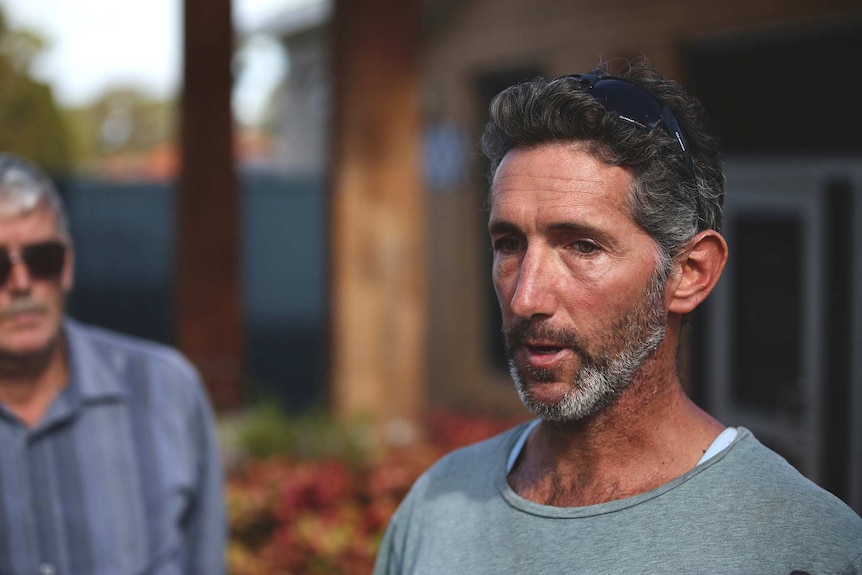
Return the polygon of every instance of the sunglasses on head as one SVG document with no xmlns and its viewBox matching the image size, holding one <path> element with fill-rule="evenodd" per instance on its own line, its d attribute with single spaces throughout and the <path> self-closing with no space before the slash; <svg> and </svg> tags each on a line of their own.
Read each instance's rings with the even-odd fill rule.
<svg viewBox="0 0 862 575">
<path fill-rule="evenodd" d="M 0 248 L 0 286 L 8 280 L 14 264 L 24 264 L 31 278 L 38 279 L 56 279 L 64 268 L 66 245 L 60 241 L 52 240 L 25 245 L 18 250 L 10 250 L 6 248 Z"/>
<path fill-rule="evenodd" d="M 603 105 L 606 110 L 615 114 L 621 119 L 632 124 L 641 129 L 650 129 L 660 124 L 666 132 L 675 138 L 682 152 L 689 175 L 693 176 L 693 162 L 677 119 L 669 107 L 661 102 L 649 91 L 625 79 L 613 76 L 601 76 L 594 74 L 571 74 L 559 77 L 555 80 L 573 80 L 579 82 L 586 91 Z"/>
</svg>

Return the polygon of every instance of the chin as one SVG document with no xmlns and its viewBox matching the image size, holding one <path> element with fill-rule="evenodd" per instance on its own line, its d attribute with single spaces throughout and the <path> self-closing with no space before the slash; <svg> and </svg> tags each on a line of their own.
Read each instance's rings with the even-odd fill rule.
<svg viewBox="0 0 862 575">
<path fill-rule="evenodd" d="M 553 406 L 566 403 L 570 401 L 570 397 L 573 393 L 568 384 L 561 382 L 556 382 L 548 383 L 542 382 L 528 381 L 524 384 L 519 386 L 522 390 L 523 396 L 527 398 L 533 403 L 541 405 Z"/>
<path fill-rule="evenodd" d="M 528 410 L 536 416 L 546 421 L 562 422 L 577 421 L 583 418 L 582 411 L 582 406 L 578 404 L 577 393 L 562 382 L 542 382 L 522 377 L 519 372 L 513 370 L 512 375 L 520 400 Z"/>
<path fill-rule="evenodd" d="M 4 329 L 0 335 L 0 353 L 7 356 L 19 356 L 24 357 L 48 353 L 57 343 L 59 336 L 59 327 L 43 324 L 11 330 Z"/>
<path fill-rule="evenodd" d="M 571 382 L 554 381 L 544 382 L 541 377 L 533 378 L 521 371 L 511 361 L 510 371 L 520 398 L 525 407 L 535 415 L 544 420 L 560 423 L 572 423 L 582 421 L 595 415 L 613 403 L 626 388 L 626 384 L 613 384 L 605 374 L 589 368 L 583 368 L 573 377 Z"/>
<path fill-rule="evenodd" d="M 545 421 L 559 423 L 573 423 L 581 421 L 594 414 L 594 410 L 586 409 L 566 399 L 554 402 L 541 401 L 537 401 L 533 398 L 528 396 L 522 396 L 521 399 L 527 409 L 536 416 Z"/>
</svg>

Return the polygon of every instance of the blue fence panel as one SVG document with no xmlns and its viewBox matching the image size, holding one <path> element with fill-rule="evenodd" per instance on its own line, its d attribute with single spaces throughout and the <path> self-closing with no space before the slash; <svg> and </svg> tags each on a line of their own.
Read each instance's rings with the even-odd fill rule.
<svg viewBox="0 0 862 575">
<path fill-rule="evenodd" d="M 75 288 L 69 296 L 69 313 L 84 320 L 129 333 L 169 343 L 173 341 L 174 321 L 172 294 L 173 282 L 173 250 L 175 222 L 173 208 L 173 190 L 169 185 L 155 183 L 123 184 L 80 180 L 67 182 L 64 189 L 76 255 Z"/>
<path fill-rule="evenodd" d="M 291 408 L 302 409 L 321 399 L 325 369 L 325 317 L 326 303 L 325 194 L 321 180 L 289 179 L 257 174 L 243 176 L 243 260 L 245 317 L 247 322 L 246 341 L 247 359 L 254 390 L 261 394 L 281 397 Z"/>
<path fill-rule="evenodd" d="M 260 174 L 241 175 L 241 256 L 246 372 L 250 395 L 276 396 L 295 409 L 305 409 L 320 399 L 324 376 L 325 242 L 325 216 L 324 193 L 320 181 L 289 179 Z M 71 179 L 60 184 L 66 202 L 76 250 L 76 285 L 68 300 L 69 313 L 82 320 L 166 343 L 174 344 L 174 251 L 176 222 L 173 185 L 158 183 L 124 183 Z"/>
</svg>

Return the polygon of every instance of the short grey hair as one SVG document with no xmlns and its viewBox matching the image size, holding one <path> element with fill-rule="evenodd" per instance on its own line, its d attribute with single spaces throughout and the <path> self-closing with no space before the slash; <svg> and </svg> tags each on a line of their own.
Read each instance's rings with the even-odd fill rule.
<svg viewBox="0 0 862 575">
<path fill-rule="evenodd" d="M 33 164 L 17 156 L 7 153 L 0 153 L 0 217 L 16 217 L 29 214 L 38 209 L 49 209 L 55 216 L 59 233 L 64 237 L 69 238 L 69 228 L 64 203 L 53 182 L 44 172 Z"/>
</svg>

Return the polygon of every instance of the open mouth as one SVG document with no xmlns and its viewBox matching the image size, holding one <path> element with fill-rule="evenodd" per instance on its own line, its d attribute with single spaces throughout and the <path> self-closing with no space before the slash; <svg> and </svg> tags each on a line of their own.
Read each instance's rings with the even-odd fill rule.
<svg viewBox="0 0 862 575">
<path fill-rule="evenodd" d="M 552 355 L 557 353 L 563 349 L 563 348 L 559 346 L 545 345 L 526 345 L 527 350 L 531 353 L 539 355 Z"/>
</svg>

